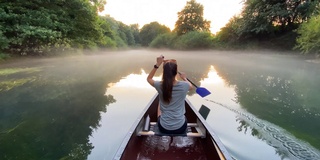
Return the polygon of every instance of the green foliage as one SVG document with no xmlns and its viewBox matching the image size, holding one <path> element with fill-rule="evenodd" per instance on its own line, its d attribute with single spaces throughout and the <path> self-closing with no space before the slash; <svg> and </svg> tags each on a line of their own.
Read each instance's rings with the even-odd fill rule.
<svg viewBox="0 0 320 160">
<path fill-rule="evenodd" d="M 8 48 L 9 44 L 9 41 L 5 35 L 4 37 L 2 30 L 4 30 L 2 25 L 1 24 L 0 22 L 0 51 L 4 49 Z M 3 10 L 0 8 L 0 14 L 1 14 Z"/>
<path fill-rule="evenodd" d="M 121 22 L 119 22 L 119 24 L 118 33 L 122 40 L 124 40 L 124 42 L 128 45 L 134 45 L 135 43 L 134 37 L 132 32 L 130 26 L 128 26 Z"/>
<path fill-rule="evenodd" d="M 135 45 L 137 45 L 141 44 L 141 40 L 139 26 L 138 24 L 132 24 L 131 26 L 130 24 L 130 29 L 132 33 L 135 43 Z"/>
<path fill-rule="evenodd" d="M 284 1 L 271 1 L 249 0 L 244 2 L 244 8 L 240 15 L 233 17 L 217 35 L 215 40 L 215 45 L 225 48 L 252 48 L 252 47 L 280 49 L 292 49 L 296 42 L 295 41 L 296 35 L 293 31 L 303 23 L 306 22 L 316 8 L 316 4 L 320 1 L 298 1 L 294 0 Z"/>
<path fill-rule="evenodd" d="M 64 25 L 68 25 L 72 28 L 66 33 L 66 38 L 70 39 L 71 41 L 71 45 L 72 47 L 81 48 L 90 48 L 95 47 L 98 42 L 100 41 L 103 36 L 99 33 L 97 22 L 98 24 L 98 17 L 96 11 L 96 9 L 86 0 L 71 0 L 67 1 L 63 1 L 65 2 L 62 7 L 63 7 L 63 11 L 67 13 Z"/>
<path fill-rule="evenodd" d="M 204 20 L 203 17 L 203 12 L 204 6 L 199 3 L 198 3 L 194 0 L 189 0 L 186 5 L 182 11 L 178 12 L 178 19 L 175 24 L 175 28 L 174 31 L 177 32 L 178 35 L 181 35 L 187 33 L 191 31 L 211 31 L 209 30 L 210 26 L 210 21 Z"/>
<path fill-rule="evenodd" d="M 169 33 L 170 31 L 170 29 L 164 25 L 162 25 L 157 22 L 152 22 L 148 24 L 147 24 L 142 27 L 140 31 L 141 45 L 144 46 L 149 46 L 149 45 L 157 36 L 165 33 Z"/>
<path fill-rule="evenodd" d="M 94 4 L 94 6 L 97 10 L 97 11 L 101 12 L 104 11 L 104 7 L 107 3 L 106 0 L 89 0 L 90 2 Z"/>
<path fill-rule="evenodd" d="M 308 22 L 301 25 L 297 31 L 297 32 L 300 36 L 297 39 L 297 44 L 295 48 L 300 49 L 303 53 L 307 54 L 308 53 L 315 53 L 319 54 L 320 52 L 320 14 L 319 14 L 312 17 L 311 18 Z"/>
<path fill-rule="evenodd" d="M 235 42 L 240 38 L 239 32 L 241 29 L 241 18 L 236 16 L 234 16 L 234 17 L 230 19 L 228 23 L 227 23 L 225 27 L 221 28 L 221 31 L 215 36 L 217 37 L 219 41 L 224 42 L 234 43 Z"/>
<path fill-rule="evenodd" d="M 59 28 L 59 26 L 62 26 L 60 22 L 55 20 L 58 18 L 57 15 L 51 14 L 48 9 L 40 5 L 41 2 L 33 0 L 35 1 L 22 2 L 18 1 L 1 1 L 0 7 L 2 11 L 0 15 L 0 23 L 2 27 L 3 36 L 7 38 L 8 46 L 11 50 L 16 50 L 24 52 L 31 52 L 34 50 L 38 50 L 48 44 L 55 44 L 57 40 L 62 38 L 62 33 L 55 28 Z"/>
<path fill-rule="evenodd" d="M 175 32 L 163 34 L 160 35 L 155 38 L 150 45 L 150 47 L 155 48 L 165 48 L 172 49 L 185 50 L 192 49 L 190 50 L 203 49 L 208 49 L 212 48 L 213 44 L 213 40 L 214 38 L 211 34 L 210 32 L 206 32 L 192 31 L 180 36 L 178 36 Z"/>
<path fill-rule="evenodd" d="M 138 36 L 137 36 L 139 29 L 138 31 L 138 26 L 129 26 L 119 21 L 118 21 L 111 17 L 107 15 L 102 18 L 109 24 L 110 30 L 105 35 L 115 42 L 116 46 L 117 47 L 121 48 L 125 48 L 129 46 L 134 46 L 136 45 L 136 41 L 138 41 L 140 40 Z"/>
<path fill-rule="evenodd" d="M 92 1 L 86 0 L 70 0 L 66 1 L 62 0 L 52 1 L 32 0 L 30 1 L 14 0 L 5 0 L 0 2 L 0 21 L 1 31 L 0 49 L 9 51 L 13 53 L 36 54 L 42 54 L 45 52 L 55 51 L 68 48 L 94 48 L 98 46 L 109 46 L 108 42 L 102 42 L 108 38 L 105 38 L 101 28 L 101 24 L 97 15 L 97 5 L 106 3 L 104 0 L 96 0 Z"/>
<path fill-rule="evenodd" d="M 245 7 L 242 13 L 242 18 L 237 22 L 241 24 L 242 24 L 241 27 L 238 32 L 241 38 L 245 39 L 249 37 L 253 37 L 258 35 L 262 36 L 263 35 L 267 35 L 273 32 L 273 26 L 272 21 L 268 20 L 269 14 L 271 13 L 269 7 L 273 8 L 272 7 L 272 5 L 268 7 L 266 3 L 268 3 L 258 0 L 250 0 L 245 2 Z"/>
<path fill-rule="evenodd" d="M 207 49 L 211 48 L 212 44 L 213 37 L 212 37 L 210 32 L 205 32 L 191 31 L 193 32 L 189 32 L 179 37 L 175 43 L 174 46 L 175 49 L 187 50 L 188 49 Z"/>
<path fill-rule="evenodd" d="M 105 17 L 99 17 L 98 22 L 99 28 L 98 26 L 99 31 L 102 36 L 102 38 L 98 43 L 97 41 L 98 47 L 103 48 L 114 48 L 116 47 L 116 43 L 113 38 L 114 36 L 114 34 L 109 23 L 107 21 Z"/>
<path fill-rule="evenodd" d="M 166 34 L 162 34 L 158 36 L 151 42 L 150 47 L 155 48 L 167 48 L 172 49 L 174 48 L 174 44 L 177 38 L 177 35 L 173 33 L 164 33 Z"/>
<path fill-rule="evenodd" d="M 245 7 L 241 15 L 243 17 L 241 22 L 242 28 L 239 33 L 244 38 L 249 37 L 262 36 L 269 37 L 275 34 L 291 31 L 297 28 L 297 25 L 307 20 L 310 16 L 315 7 L 315 3 L 316 4 L 320 2 L 318 0 L 314 1 L 303 0 L 303 1 L 292 0 L 286 1 L 283 0 L 279 1 L 269 1 L 253 0 L 249 0 L 244 2 Z"/>
</svg>

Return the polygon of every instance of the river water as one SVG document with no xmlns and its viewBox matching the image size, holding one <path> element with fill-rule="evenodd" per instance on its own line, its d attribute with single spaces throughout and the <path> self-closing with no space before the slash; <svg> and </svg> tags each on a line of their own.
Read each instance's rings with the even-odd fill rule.
<svg viewBox="0 0 320 160">
<path fill-rule="evenodd" d="M 132 124 L 156 92 L 146 81 L 147 75 L 155 63 L 156 57 L 162 54 L 165 58 L 176 59 L 180 70 L 186 73 L 189 79 L 212 92 L 209 96 L 202 98 L 192 90 L 187 97 L 198 110 L 202 104 L 209 107 L 210 111 L 207 121 L 219 137 L 233 158 L 239 160 L 245 160 L 320 159 L 320 64 L 311 62 L 302 57 L 267 51 L 263 52 L 201 51 L 171 51 L 127 50 L 129 51 L 105 52 L 82 56 L 46 58 L 28 58 L 11 61 L 0 64 L 0 159 L 71 159 L 108 160 L 112 158 Z M 156 74 L 156 79 L 161 79 L 161 67 Z"/>
</svg>

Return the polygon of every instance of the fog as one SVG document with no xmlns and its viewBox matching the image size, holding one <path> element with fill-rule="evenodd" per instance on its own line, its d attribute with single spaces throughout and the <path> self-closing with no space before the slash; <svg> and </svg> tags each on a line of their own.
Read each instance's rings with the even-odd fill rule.
<svg viewBox="0 0 320 160">
<path fill-rule="evenodd" d="M 185 72 L 189 78 L 199 86 L 205 87 L 213 93 L 206 99 L 199 98 L 194 91 L 189 94 L 191 102 L 197 104 L 207 104 L 212 110 L 207 121 L 215 130 L 234 158 L 239 159 L 262 159 L 261 154 L 267 159 L 311 159 L 319 157 L 320 141 L 320 110 L 319 106 L 320 84 L 320 64 L 304 56 L 282 52 L 268 51 L 182 51 L 137 49 L 135 50 L 86 52 L 82 54 L 62 57 L 23 57 L 18 59 L 10 60 L 0 64 L 0 134 L 1 144 L 0 153 L 7 153 L 3 156 L 27 155 L 30 151 L 20 146 L 26 145 L 33 150 L 40 150 L 45 147 L 45 153 L 41 151 L 32 153 L 31 157 L 44 157 L 50 159 L 57 159 L 69 156 L 80 149 L 85 150 L 82 156 L 87 157 L 92 150 L 91 157 L 111 158 L 115 147 L 120 144 L 121 138 L 129 128 L 134 118 L 149 100 L 154 92 L 146 82 L 144 76 L 150 72 L 156 62 L 156 57 L 162 55 L 167 59 L 177 59 L 179 71 Z M 121 81 L 131 82 L 131 86 L 138 86 L 141 88 L 120 88 L 112 87 Z M 115 135 L 110 133 L 113 127 L 119 122 L 123 123 Z M 213 72 L 219 79 L 219 83 L 214 83 Z M 25 143 L 24 139 L 38 139 L 29 143 Z M 160 78 L 162 69 L 157 70 L 156 76 Z M 137 77 L 142 78 L 136 81 L 131 77 Z M 17 140 L 12 144 L 13 136 Z M 104 141 L 108 137 L 113 141 Z M 93 142 L 97 142 L 104 143 L 100 145 Z"/>
</svg>

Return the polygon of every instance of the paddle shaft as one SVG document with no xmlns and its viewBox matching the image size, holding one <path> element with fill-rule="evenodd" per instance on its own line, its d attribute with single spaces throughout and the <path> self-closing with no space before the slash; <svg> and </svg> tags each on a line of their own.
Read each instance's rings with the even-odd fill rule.
<svg viewBox="0 0 320 160">
<path fill-rule="evenodd" d="M 189 79 L 186 77 L 186 78 L 192 85 L 196 87 L 196 93 L 197 93 L 202 97 L 204 97 L 212 93 L 205 88 L 201 87 L 199 87 Z M 178 73 L 181 75 L 181 74 L 179 71 Z"/>
<path fill-rule="evenodd" d="M 189 79 L 186 77 L 186 78 L 191 84 L 197 88 L 199 87 Z M 178 71 L 178 72 L 181 76 L 181 72 Z"/>
<path fill-rule="evenodd" d="M 190 80 L 191 79 L 186 78 L 191 84 L 197 88 L 199 87 Z"/>
</svg>

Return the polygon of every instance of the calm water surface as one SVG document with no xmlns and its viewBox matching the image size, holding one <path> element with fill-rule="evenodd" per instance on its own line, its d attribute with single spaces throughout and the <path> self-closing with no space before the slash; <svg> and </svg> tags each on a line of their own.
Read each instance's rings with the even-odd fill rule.
<svg viewBox="0 0 320 160">
<path fill-rule="evenodd" d="M 212 51 L 190 52 L 133 50 L 119 52 L 108 52 L 97 55 L 62 58 L 47 58 L 18 60 L 7 63 L 0 64 L 0 159 L 85 159 L 94 160 L 111 159 L 134 121 L 156 92 L 146 81 L 147 75 L 155 63 L 155 57 L 162 54 L 167 58 L 177 59 L 180 71 L 186 72 L 189 78 L 197 84 L 209 90 L 213 93 L 203 99 L 193 91 L 187 96 L 197 109 L 203 104 L 211 109 L 207 121 L 219 137 L 234 159 L 243 160 L 320 159 L 320 98 L 320 65 L 316 63 L 311 63 L 298 56 L 282 55 L 270 52 L 260 53 L 241 53 Z M 161 68 L 157 73 L 156 78 L 160 79 Z"/>
</svg>

